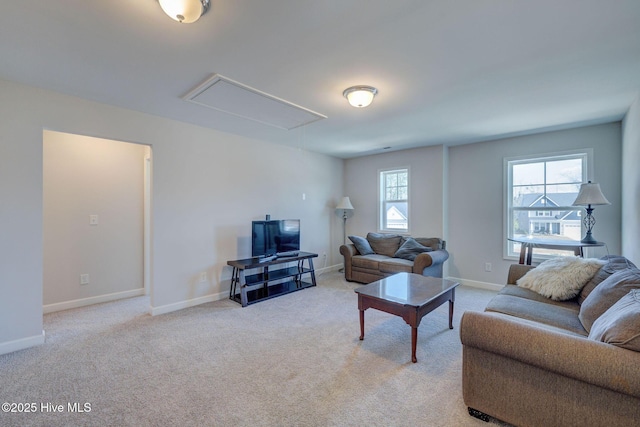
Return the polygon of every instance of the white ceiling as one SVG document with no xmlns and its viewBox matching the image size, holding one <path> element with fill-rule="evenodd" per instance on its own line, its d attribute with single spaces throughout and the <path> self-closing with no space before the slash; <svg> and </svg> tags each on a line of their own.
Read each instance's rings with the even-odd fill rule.
<svg viewBox="0 0 640 427">
<path fill-rule="evenodd" d="M 256 0 L 212 0 L 211 10 L 194 24 L 180 24 L 165 16 L 156 0 L 125 0 L 3 1 L 0 22 L 0 78 L 11 80 L 113 105 L 280 144 L 284 144 L 344 158 L 392 150 L 435 144 L 458 144 L 621 119 L 640 91 L 640 0 Z M 181 98 L 215 73 L 329 117 L 291 131 L 276 128 L 190 103 Z M 380 91 L 370 108 L 351 108 L 341 94 L 346 87 L 362 84 L 375 86 Z"/>
</svg>

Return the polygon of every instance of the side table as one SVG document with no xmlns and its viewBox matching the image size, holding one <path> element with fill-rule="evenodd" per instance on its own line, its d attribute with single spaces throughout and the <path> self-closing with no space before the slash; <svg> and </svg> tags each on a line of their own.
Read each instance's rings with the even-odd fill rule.
<svg viewBox="0 0 640 427">
<path fill-rule="evenodd" d="M 565 240 L 551 240 L 521 237 L 514 237 L 507 240 L 522 244 L 521 245 L 519 263 L 522 264 L 531 265 L 532 259 L 533 248 L 541 248 L 563 250 L 572 250 L 576 256 L 584 257 L 583 249 L 586 247 L 601 247 L 606 244 L 602 242 L 592 243 L 584 243 L 579 241 Z"/>
</svg>

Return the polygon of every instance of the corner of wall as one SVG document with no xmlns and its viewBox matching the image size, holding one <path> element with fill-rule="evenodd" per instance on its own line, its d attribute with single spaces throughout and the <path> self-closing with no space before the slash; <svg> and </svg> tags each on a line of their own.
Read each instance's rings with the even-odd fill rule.
<svg viewBox="0 0 640 427">
<path fill-rule="evenodd" d="M 0 355 L 6 354 L 36 346 L 44 344 L 45 340 L 45 332 L 43 329 L 42 334 L 23 338 L 7 342 L 0 343 Z"/>
<path fill-rule="evenodd" d="M 640 232 L 640 201 L 636 196 L 640 191 L 640 171 L 637 167 L 637 160 L 640 156 L 640 93 L 631 105 L 622 122 L 622 216 L 621 220 L 622 236 L 622 254 L 634 262 L 640 262 L 640 243 L 636 237 Z"/>
<path fill-rule="evenodd" d="M 442 236 L 443 240 L 448 241 L 449 235 L 449 146 L 443 144 L 442 149 Z M 448 263 L 445 263 L 443 273 L 445 277 L 449 275 L 449 270 Z"/>
</svg>

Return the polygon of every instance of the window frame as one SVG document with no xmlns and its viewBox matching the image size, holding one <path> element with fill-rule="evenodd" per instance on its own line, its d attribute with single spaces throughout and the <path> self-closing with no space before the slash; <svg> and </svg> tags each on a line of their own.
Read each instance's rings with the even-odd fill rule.
<svg viewBox="0 0 640 427">
<path fill-rule="evenodd" d="M 554 152 L 531 155 L 527 155 L 512 157 L 505 157 L 503 160 L 503 170 L 504 174 L 503 179 L 504 193 L 503 206 L 503 258 L 509 260 L 515 260 L 519 259 L 519 253 L 514 252 L 510 253 L 513 243 L 508 240 L 512 235 L 512 221 L 514 208 L 511 205 L 513 198 L 513 165 L 515 165 L 573 159 L 578 158 L 582 158 L 582 183 L 592 180 L 591 172 L 593 169 L 593 148 L 585 148 L 558 152 Z M 568 206 L 556 207 L 545 206 L 543 210 L 539 206 L 528 209 L 526 208 L 516 208 L 515 210 L 534 212 L 537 210 L 544 211 L 566 211 Z M 534 254 L 533 261 L 540 262 L 553 256 L 552 255 Z M 533 215 L 532 219 L 544 222 L 545 216 L 537 216 Z M 580 233 L 584 234 L 583 225 L 581 220 L 580 225 Z M 578 212 L 578 216 L 581 216 L 581 207 L 575 207 Z"/>
<path fill-rule="evenodd" d="M 380 169 L 378 171 L 378 228 L 377 232 L 385 233 L 406 234 L 410 234 L 411 216 L 410 210 L 411 206 L 410 200 L 411 198 L 411 176 L 410 167 L 406 166 L 398 167 Z M 406 229 L 390 228 L 386 228 L 386 212 L 384 208 L 385 204 L 390 202 L 386 200 L 386 188 L 384 177 L 388 174 L 394 172 L 407 172 L 407 199 L 397 199 L 396 202 L 402 202 L 406 201 L 407 205 L 407 225 Z"/>
</svg>

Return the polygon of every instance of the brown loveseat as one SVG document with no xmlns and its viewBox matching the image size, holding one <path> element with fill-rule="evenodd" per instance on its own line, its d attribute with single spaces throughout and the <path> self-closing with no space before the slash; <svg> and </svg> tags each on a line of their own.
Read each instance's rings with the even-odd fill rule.
<svg viewBox="0 0 640 427">
<path fill-rule="evenodd" d="M 344 259 L 345 280 L 363 283 L 369 283 L 400 272 L 413 273 L 436 277 L 442 277 L 443 271 L 443 263 L 448 259 L 449 255 L 446 249 L 446 242 L 439 238 L 414 238 L 392 234 L 368 233 L 367 237 L 349 236 L 350 240 L 355 243 L 340 246 L 340 251 Z"/>
<path fill-rule="evenodd" d="M 631 426 L 640 423 L 640 301 L 640 273 L 625 257 L 603 257 L 608 263 L 602 267 L 575 298 L 565 301 L 556 301 L 514 284 L 533 266 L 512 265 L 509 272 L 508 283 L 490 302 L 484 312 L 465 312 L 461 320 L 460 333 L 463 349 L 463 397 L 470 414 L 486 420 L 488 415 L 517 426 Z M 593 321 L 587 317 L 600 314 L 597 310 L 604 311 Z M 616 318 L 621 306 L 625 311 L 622 316 Z"/>
</svg>

